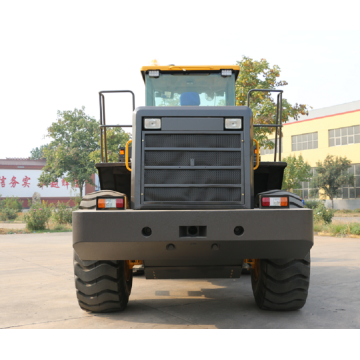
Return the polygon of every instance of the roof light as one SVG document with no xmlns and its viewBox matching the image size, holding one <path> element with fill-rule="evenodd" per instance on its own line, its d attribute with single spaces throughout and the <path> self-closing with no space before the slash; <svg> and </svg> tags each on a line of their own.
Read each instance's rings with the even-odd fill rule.
<svg viewBox="0 0 360 360">
<path fill-rule="evenodd" d="M 149 77 L 151 77 L 158 78 L 160 74 L 159 70 L 150 70 L 149 73 Z"/>
<path fill-rule="evenodd" d="M 242 119 L 225 119 L 225 129 L 231 129 L 238 130 L 242 128 Z"/>
<path fill-rule="evenodd" d="M 288 197 L 261 197 L 261 207 L 288 207 L 289 202 L 288 201 Z"/>
<path fill-rule="evenodd" d="M 228 69 L 226 70 L 221 70 L 221 75 L 224 77 L 233 75 L 232 74 L 232 70 Z"/>
<path fill-rule="evenodd" d="M 161 129 L 161 119 L 144 119 L 144 128 L 147 129 Z"/>
</svg>

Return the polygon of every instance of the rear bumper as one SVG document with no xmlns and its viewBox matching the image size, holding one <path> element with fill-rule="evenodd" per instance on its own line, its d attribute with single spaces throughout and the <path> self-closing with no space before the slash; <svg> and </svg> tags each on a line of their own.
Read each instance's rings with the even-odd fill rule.
<svg viewBox="0 0 360 360">
<path fill-rule="evenodd" d="M 147 266 L 166 266 L 235 265 L 241 263 L 243 258 L 303 258 L 309 251 L 313 245 L 313 220 L 312 209 L 264 209 L 234 210 L 137 210 L 109 211 L 81 210 L 73 213 L 73 247 L 82 260 L 144 260 Z M 201 236 L 191 237 L 186 237 L 179 228 L 186 226 L 202 226 Z M 146 238 L 142 233 L 143 227 L 150 227 L 153 233 Z M 242 226 L 245 232 L 240 236 L 234 234 L 234 228 L 238 226 Z"/>
</svg>

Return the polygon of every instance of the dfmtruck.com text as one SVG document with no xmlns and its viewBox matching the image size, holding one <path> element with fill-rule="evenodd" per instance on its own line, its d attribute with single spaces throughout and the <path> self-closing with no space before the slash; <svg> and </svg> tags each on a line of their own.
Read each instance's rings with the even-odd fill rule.
<svg viewBox="0 0 360 360">
<path fill-rule="evenodd" d="M 327 350 L 351 350 L 351 341 L 331 341 L 314 341 L 306 338 L 302 340 L 280 340 L 275 338 L 274 340 L 262 340 L 259 338 L 251 338 L 244 341 L 229 340 L 231 341 L 179 341 L 180 350 L 216 350 L 220 351 L 233 350 L 245 350 L 245 351 L 262 350 L 318 350 L 322 351 Z"/>
</svg>

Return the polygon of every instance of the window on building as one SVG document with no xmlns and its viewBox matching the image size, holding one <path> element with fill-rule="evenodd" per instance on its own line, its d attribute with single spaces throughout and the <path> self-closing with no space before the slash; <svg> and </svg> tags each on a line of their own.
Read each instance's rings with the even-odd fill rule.
<svg viewBox="0 0 360 360">
<path fill-rule="evenodd" d="M 355 181 L 354 179 L 354 184 L 349 184 L 344 186 L 340 189 L 338 191 L 336 198 L 341 199 L 356 199 L 354 198 L 360 199 L 360 164 L 353 164 L 348 170 L 349 173 L 354 175 Z"/>
<path fill-rule="evenodd" d="M 263 155 L 267 155 L 274 154 L 274 148 L 272 149 L 261 147 L 260 150 L 260 154 Z M 283 142 L 281 138 L 281 153 L 283 153 Z M 269 141 L 273 142 L 274 146 L 275 144 L 275 139 L 269 139 Z M 279 151 L 279 143 L 278 141 L 278 145 L 277 154 Z"/>
<path fill-rule="evenodd" d="M 292 151 L 299 151 L 311 149 L 317 149 L 318 147 L 318 134 L 319 133 L 316 132 L 312 133 L 304 134 L 300 135 L 296 135 L 292 136 Z"/>
<path fill-rule="evenodd" d="M 319 189 L 311 187 L 311 180 L 315 173 L 316 169 L 317 168 L 312 168 L 311 171 L 311 177 L 308 181 L 299 183 L 301 184 L 301 188 L 297 189 L 294 190 L 294 194 L 295 193 L 302 197 L 304 200 L 309 199 L 317 199 L 319 196 Z"/>
<path fill-rule="evenodd" d="M 360 143 L 360 125 L 356 125 L 356 126 L 347 127 L 329 130 L 329 147 L 347 145 L 356 143 Z"/>
</svg>

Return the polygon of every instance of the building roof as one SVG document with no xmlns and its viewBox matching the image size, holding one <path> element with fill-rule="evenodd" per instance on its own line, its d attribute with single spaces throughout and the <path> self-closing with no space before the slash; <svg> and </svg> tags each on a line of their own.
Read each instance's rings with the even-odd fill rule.
<svg viewBox="0 0 360 360">
<path fill-rule="evenodd" d="M 355 101 L 343 104 L 317 109 L 316 109 L 309 111 L 309 115 L 308 116 L 304 115 L 301 115 L 298 120 L 294 120 L 293 118 L 289 119 L 289 121 L 285 124 L 295 123 L 300 121 L 309 120 L 325 117 L 330 116 L 332 116 L 345 113 L 357 111 L 360 111 L 360 100 L 356 101 Z"/>
<path fill-rule="evenodd" d="M 0 159 L 0 168 L 23 168 L 42 169 L 46 164 L 46 159 L 34 160 L 29 159 L 31 158 L 8 158 L 4 159 Z"/>
</svg>

